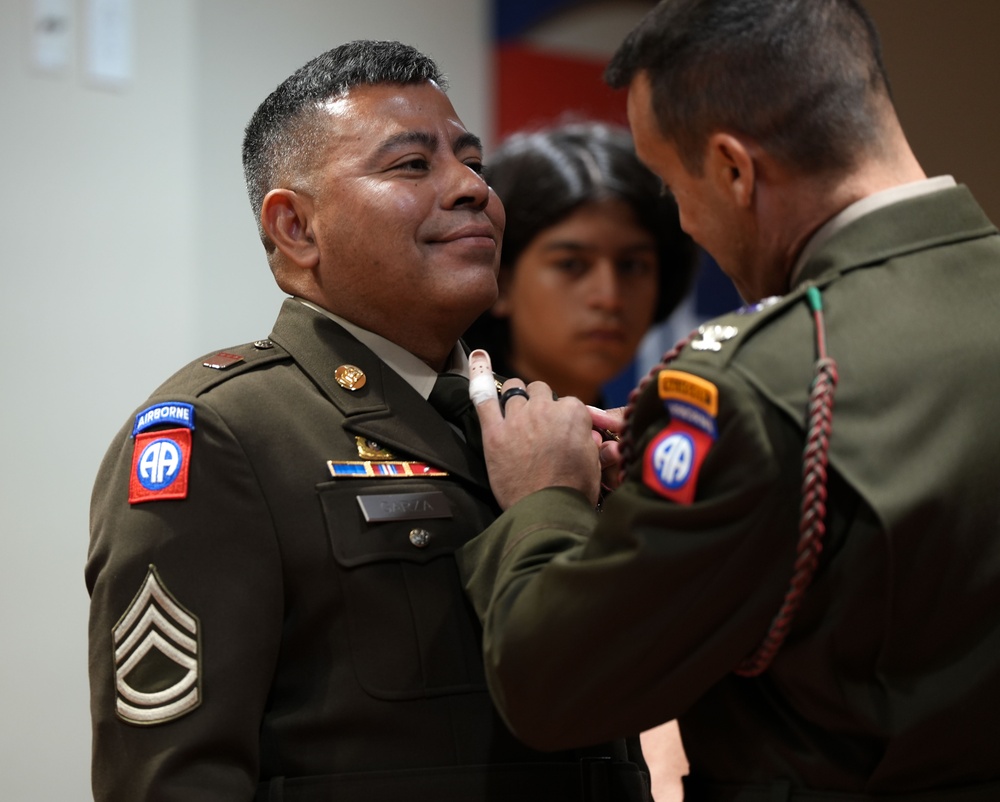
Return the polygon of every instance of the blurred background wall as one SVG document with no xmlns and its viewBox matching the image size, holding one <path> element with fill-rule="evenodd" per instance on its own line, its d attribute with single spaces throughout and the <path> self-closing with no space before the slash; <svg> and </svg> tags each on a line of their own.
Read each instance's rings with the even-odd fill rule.
<svg viewBox="0 0 1000 802">
<path fill-rule="evenodd" d="M 522 0 L 444 0 L 284 0 L 279 4 L 255 0 L 0 0 L 0 388 L 0 700 L 0 770 L 5 798 L 73 802 L 89 799 L 89 723 L 86 642 L 87 599 L 83 580 L 90 487 L 103 452 L 126 416 L 168 373 L 201 353 L 267 335 L 282 296 L 271 280 L 244 194 L 239 157 L 242 128 L 255 107 L 280 80 L 321 50 L 354 38 L 399 38 L 431 54 L 451 77 L 451 98 L 467 126 L 491 144 L 499 134 L 503 35 L 498 21 Z M 929 173 L 950 172 L 972 188 L 994 219 L 1000 219 L 1000 168 L 993 143 L 1000 140 L 1000 114 L 987 94 L 1000 66 L 993 38 L 1000 21 L 1000 3 L 990 0 L 868 0 L 881 31 L 898 104 L 916 151 Z M 546 60 L 556 51 L 590 65 L 596 81 L 603 60 L 623 33 L 621 15 L 649 3 L 561 2 L 551 9 L 537 0 L 538 18 L 518 30 L 516 48 L 530 60 L 534 49 Z M 534 75 L 539 84 L 556 74 L 550 65 Z"/>
</svg>

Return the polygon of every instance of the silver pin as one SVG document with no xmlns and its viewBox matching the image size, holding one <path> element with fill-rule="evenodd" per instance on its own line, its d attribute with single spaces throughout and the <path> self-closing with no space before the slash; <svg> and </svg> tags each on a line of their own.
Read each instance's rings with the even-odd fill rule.
<svg viewBox="0 0 1000 802">
<path fill-rule="evenodd" d="M 417 548 L 425 548 L 430 542 L 431 538 L 431 534 L 427 529 L 418 529 L 410 530 L 409 537 L 410 542 Z"/>
<path fill-rule="evenodd" d="M 691 348 L 698 351 L 720 351 L 722 347 L 721 343 L 736 337 L 740 331 L 735 326 L 711 325 L 705 324 L 698 328 L 699 339 L 691 341 Z"/>
</svg>

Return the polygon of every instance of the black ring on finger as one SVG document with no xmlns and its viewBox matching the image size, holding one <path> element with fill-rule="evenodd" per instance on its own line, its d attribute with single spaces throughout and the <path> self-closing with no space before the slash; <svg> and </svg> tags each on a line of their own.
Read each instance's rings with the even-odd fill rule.
<svg viewBox="0 0 1000 802">
<path fill-rule="evenodd" d="M 521 396 L 528 400 L 529 398 L 528 394 L 524 388 L 515 386 L 508 389 L 503 392 L 500 397 L 501 412 L 505 410 L 506 404 L 511 397 L 517 396 Z"/>
</svg>

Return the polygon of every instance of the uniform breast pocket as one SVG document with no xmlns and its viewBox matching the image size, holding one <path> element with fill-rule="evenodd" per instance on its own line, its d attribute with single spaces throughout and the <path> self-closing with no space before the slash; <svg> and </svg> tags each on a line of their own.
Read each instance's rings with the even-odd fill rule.
<svg viewBox="0 0 1000 802">
<path fill-rule="evenodd" d="M 330 482 L 317 486 L 333 551 L 342 574 L 351 650 L 358 681 L 375 698 L 394 700 L 479 691 L 484 689 L 479 623 L 464 593 L 453 556 L 454 551 L 490 523 L 490 511 L 448 480 L 394 479 L 374 483 L 352 480 Z"/>
</svg>

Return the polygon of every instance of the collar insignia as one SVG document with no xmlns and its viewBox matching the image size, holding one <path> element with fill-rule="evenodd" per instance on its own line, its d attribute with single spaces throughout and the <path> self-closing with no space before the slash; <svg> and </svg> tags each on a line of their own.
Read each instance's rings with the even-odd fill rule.
<svg viewBox="0 0 1000 802">
<path fill-rule="evenodd" d="M 689 344 L 695 351 L 712 351 L 717 352 L 721 350 L 723 342 L 727 341 L 737 336 L 739 331 L 737 327 L 729 325 L 705 324 L 698 327 L 698 337 Z"/>
<path fill-rule="evenodd" d="M 349 391 L 353 392 L 358 390 L 365 386 L 367 378 L 364 372 L 359 368 L 353 365 L 344 364 L 338 367 L 334 374 L 336 382 L 343 388 Z"/>
</svg>

